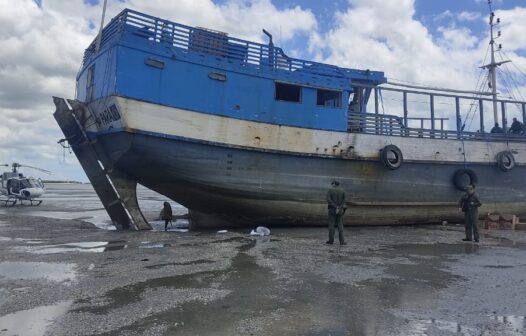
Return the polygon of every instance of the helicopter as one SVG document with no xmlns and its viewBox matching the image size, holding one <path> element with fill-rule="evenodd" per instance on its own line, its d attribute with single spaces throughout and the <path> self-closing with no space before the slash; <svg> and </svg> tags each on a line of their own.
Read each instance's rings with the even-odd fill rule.
<svg viewBox="0 0 526 336">
<path fill-rule="evenodd" d="M 45 187 L 41 179 L 36 179 L 32 177 L 26 177 L 17 170 L 22 167 L 33 169 L 50 174 L 50 172 L 44 169 L 26 165 L 22 165 L 18 163 L 11 163 L 12 171 L 2 173 L 0 176 L 0 205 L 7 206 L 14 206 L 18 201 L 22 205 L 24 205 L 24 201 L 28 201 L 30 205 L 37 206 L 41 204 L 42 200 L 37 198 L 41 196 L 45 193 Z M 9 164 L 0 164 L 0 166 L 9 167 Z"/>
</svg>

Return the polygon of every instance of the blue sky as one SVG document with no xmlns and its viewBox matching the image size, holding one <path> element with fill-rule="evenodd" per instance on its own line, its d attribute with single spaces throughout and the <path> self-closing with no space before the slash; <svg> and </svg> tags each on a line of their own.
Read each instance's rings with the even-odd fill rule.
<svg viewBox="0 0 526 336">
<path fill-rule="evenodd" d="M 368 68 L 385 72 L 388 78 L 420 84 L 475 90 L 488 43 L 488 0 L 339 0 L 331 1 L 309 0 L 302 1 L 286 0 L 108 0 L 107 20 L 126 7 L 192 26 L 202 26 L 227 32 L 232 36 L 263 42 L 267 40 L 261 32 L 262 27 L 272 32 L 276 41 L 288 55 L 355 68 Z M 81 63 L 83 51 L 96 36 L 101 13 L 101 1 L 91 0 L 0 0 L 0 77 L 0 116 L 4 122 L 0 126 L 0 163 L 17 161 L 55 171 L 55 179 L 87 180 L 74 156 L 67 154 L 64 158 L 56 142 L 62 135 L 52 116 L 54 109 L 51 96 L 74 98 L 75 77 Z M 505 65 L 517 80 L 518 86 L 514 96 L 526 96 L 526 0 L 494 0 L 494 9 L 503 22 L 496 30 L 502 30 L 502 36 L 497 43 L 503 43 L 503 52 L 513 60 L 513 65 Z M 503 97 L 513 93 L 501 92 Z"/>
</svg>

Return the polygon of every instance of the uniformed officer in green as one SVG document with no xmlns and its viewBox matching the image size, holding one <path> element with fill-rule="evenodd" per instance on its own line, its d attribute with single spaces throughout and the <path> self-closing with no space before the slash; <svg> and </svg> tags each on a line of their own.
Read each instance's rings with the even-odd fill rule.
<svg viewBox="0 0 526 336">
<path fill-rule="evenodd" d="M 331 183 L 332 187 L 327 193 L 328 212 L 329 230 L 329 240 L 325 243 L 330 244 L 334 244 L 334 238 L 335 226 L 339 227 L 338 228 L 339 234 L 339 239 L 340 245 L 345 245 L 343 233 L 343 223 L 342 218 L 344 213 L 346 209 L 346 195 L 344 190 L 340 186 L 340 182 L 334 179 Z"/>
<path fill-rule="evenodd" d="M 472 241 L 472 238 L 474 238 L 475 242 L 479 242 L 478 217 L 478 209 L 482 204 L 479 200 L 475 193 L 475 186 L 470 184 L 467 188 L 466 193 L 459 201 L 459 211 L 464 212 L 464 219 L 466 238 L 462 239 L 464 241 Z"/>
</svg>

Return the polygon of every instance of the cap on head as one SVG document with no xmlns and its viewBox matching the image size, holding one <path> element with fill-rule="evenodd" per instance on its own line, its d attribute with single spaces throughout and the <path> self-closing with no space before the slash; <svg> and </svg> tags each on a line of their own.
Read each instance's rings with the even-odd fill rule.
<svg viewBox="0 0 526 336">
<path fill-rule="evenodd" d="M 338 186 L 340 185 L 340 182 L 337 180 L 332 180 L 331 185 Z"/>
</svg>

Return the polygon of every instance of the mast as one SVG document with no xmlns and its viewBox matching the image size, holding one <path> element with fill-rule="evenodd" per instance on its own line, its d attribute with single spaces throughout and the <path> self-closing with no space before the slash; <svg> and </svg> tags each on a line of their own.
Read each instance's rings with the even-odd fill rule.
<svg viewBox="0 0 526 336">
<path fill-rule="evenodd" d="M 490 17 L 489 21 L 490 29 L 490 45 L 491 53 L 490 64 L 484 65 L 480 67 L 484 69 L 488 69 L 490 81 L 489 80 L 489 85 L 492 90 L 492 97 L 494 117 L 494 122 L 497 123 L 498 119 L 497 89 L 496 70 L 497 67 L 505 63 L 510 62 L 509 60 L 498 62 L 495 61 L 495 39 L 501 36 L 500 30 L 495 38 L 494 31 L 494 27 L 500 24 L 500 18 L 497 18 L 494 22 L 495 14 L 492 8 L 492 0 L 488 0 L 488 3 L 490 11 Z M 501 44 L 498 45 L 498 51 L 502 48 Z M 501 124 L 504 126 L 504 119 Z"/>
<path fill-rule="evenodd" d="M 101 41 L 104 24 L 105 15 L 106 11 L 107 4 L 107 0 L 104 0 L 100 27 L 96 42 L 96 47 L 95 52 L 98 52 L 100 48 Z"/>
</svg>

